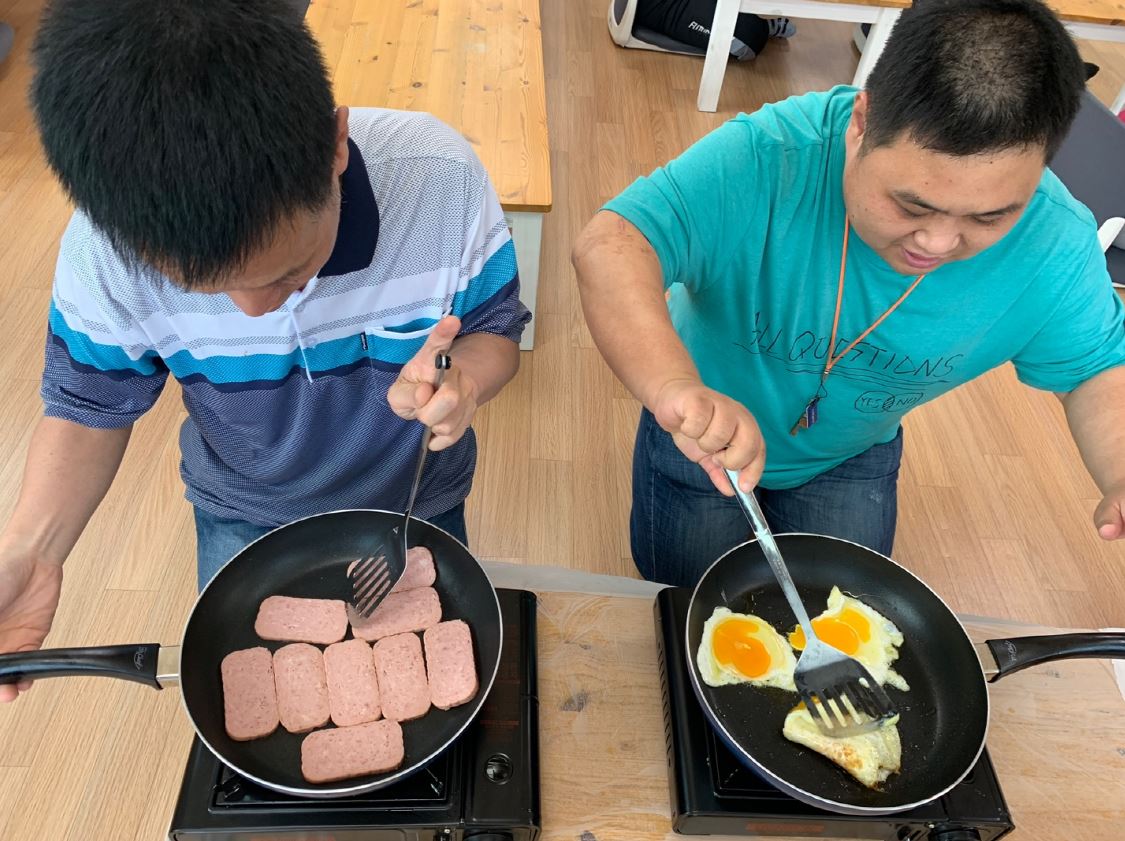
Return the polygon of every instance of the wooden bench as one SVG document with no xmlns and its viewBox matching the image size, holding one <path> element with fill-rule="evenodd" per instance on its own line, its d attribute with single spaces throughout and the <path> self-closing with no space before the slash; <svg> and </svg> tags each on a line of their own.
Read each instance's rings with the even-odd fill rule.
<svg viewBox="0 0 1125 841">
<path fill-rule="evenodd" d="M 911 6 L 910 0 L 718 0 L 696 105 L 700 111 L 712 112 L 716 110 L 728 59 L 729 48 L 739 10 L 767 17 L 784 16 L 871 24 L 865 47 L 852 82 L 857 87 L 863 86 L 903 8 Z M 1075 38 L 1125 42 L 1125 0 L 1047 0 Z M 1125 88 L 1123 88 L 1112 110 L 1116 113 L 1125 107 Z"/>
<path fill-rule="evenodd" d="M 466 136 L 491 177 L 512 230 L 521 279 L 521 298 L 534 314 L 537 288 L 543 215 L 551 209 L 552 200 L 539 0 L 312 0 L 305 20 L 321 44 L 333 80 L 336 99 L 342 105 L 383 107 L 431 113 Z M 525 332 L 521 348 L 531 349 L 534 337 L 534 320 Z"/>
</svg>

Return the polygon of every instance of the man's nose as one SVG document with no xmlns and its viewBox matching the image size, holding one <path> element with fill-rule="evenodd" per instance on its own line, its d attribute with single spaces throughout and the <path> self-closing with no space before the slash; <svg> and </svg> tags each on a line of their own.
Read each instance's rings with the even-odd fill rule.
<svg viewBox="0 0 1125 841">
<path fill-rule="evenodd" d="M 961 245 L 961 235 L 957 225 L 950 220 L 943 223 L 936 222 L 916 231 L 913 238 L 918 248 L 922 250 L 928 257 L 944 257 L 954 252 Z"/>
<path fill-rule="evenodd" d="M 253 317 L 261 316 L 278 308 L 283 300 L 275 289 L 268 290 L 257 290 L 231 291 L 227 293 L 234 304 L 247 315 Z"/>
</svg>

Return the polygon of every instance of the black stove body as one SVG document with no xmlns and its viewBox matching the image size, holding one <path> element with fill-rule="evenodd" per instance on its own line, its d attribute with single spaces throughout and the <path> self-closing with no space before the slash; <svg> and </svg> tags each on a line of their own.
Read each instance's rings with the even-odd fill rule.
<svg viewBox="0 0 1125 841">
<path fill-rule="evenodd" d="M 194 739 L 169 834 L 171 841 L 399 841 L 537 841 L 541 825 L 540 808 L 535 596 L 529 592 L 499 589 L 498 593 L 504 625 L 504 641 L 498 673 L 489 697 L 473 723 L 456 742 L 421 771 L 390 786 L 364 795 L 333 799 L 309 799 L 280 794 L 243 779 L 220 762 L 198 739 Z"/>
<path fill-rule="evenodd" d="M 945 796 L 912 811 L 888 816 L 848 816 L 817 809 L 784 794 L 742 763 L 718 738 L 703 713 L 689 680 L 684 634 L 691 590 L 670 587 L 659 593 L 654 607 L 661 664 L 673 829 L 684 835 L 737 835 L 753 837 L 782 837 L 861 839 L 876 841 L 993 841 L 1009 833 L 1014 827 L 986 750 L 969 776 Z"/>
</svg>

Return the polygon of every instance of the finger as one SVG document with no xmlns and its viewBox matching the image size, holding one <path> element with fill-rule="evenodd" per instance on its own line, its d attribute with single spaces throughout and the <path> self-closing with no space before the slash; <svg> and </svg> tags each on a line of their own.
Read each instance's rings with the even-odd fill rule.
<svg viewBox="0 0 1125 841">
<path fill-rule="evenodd" d="M 697 440 L 704 434 L 711 422 L 715 408 L 713 401 L 702 395 L 698 395 L 688 399 L 684 405 L 678 431 L 689 438 Z"/>
<path fill-rule="evenodd" d="M 717 406 L 710 422 L 703 434 L 699 437 L 698 441 L 700 448 L 709 453 L 716 453 L 728 446 L 739 427 L 739 419 L 734 412 L 728 411 L 727 407 Z"/>
<path fill-rule="evenodd" d="M 17 689 L 19 693 L 23 693 L 29 691 L 32 687 L 34 681 L 28 680 L 23 681 L 19 681 L 16 685 Z"/>
<path fill-rule="evenodd" d="M 429 400 L 422 404 L 417 413 L 417 419 L 428 426 L 434 427 L 449 419 L 457 411 L 461 404 L 462 398 L 457 381 L 453 377 L 453 381 L 447 380 L 436 393 L 433 393 Z"/>
<path fill-rule="evenodd" d="M 0 685 L 0 703 L 9 703 L 15 700 L 18 696 L 17 686 L 8 684 L 6 685 Z"/>
<path fill-rule="evenodd" d="M 761 435 L 756 423 L 740 423 L 726 449 L 716 454 L 716 458 L 723 467 L 730 470 L 741 471 L 753 462 L 759 455 L 763 447 Z M 747 491 L 753 488 L 742 488 Z"/>
<path fill-rule="evenodd" d="M 734 497 L 734 489 L 725 470 L 714 455 L 708 455 L 698 463 L 706 472 L 712 483 L 721 494 L 728 497 Z"/>
<path fill-rule="evenodd" d="M 1125 536 L 1125 512 L 1121 501 L 1107 497 L 1101 503 L 1095 511 L 1093 519 L 1100 537 L 1107 540 L 1115 540 Z"/>
<path fill-rule="evenodd" d="M 750 493 L 758 484 L 764 471 L 765 461 L 766 456 L 764 447 L 762 447 L 751 463 L 744 468 L 739 473 L 739 485 L 745 492 Z"/>
</svg>

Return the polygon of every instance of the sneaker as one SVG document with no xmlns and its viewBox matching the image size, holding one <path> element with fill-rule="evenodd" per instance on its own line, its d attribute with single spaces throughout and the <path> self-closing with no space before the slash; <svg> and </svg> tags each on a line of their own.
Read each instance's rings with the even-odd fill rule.
<svg viewBox="0 0 1125 841">
<path fill-rule="evenodd" d="M 777 18 L 772 18 L 768 20 L 769 28 L 769 37 L 773 38 L 788 39 L 793 37 L 796 33 L 796 27 L 788 17 L 779 17 Z"/>
<path fill-rule="evenodd" d="M 870 31 L 871 23 L 864 23 L 862 24 L 856 24 L 853 28 L 853 42 L 860 53 L 862 54 L 866 44 L 867 37 Z"/>
</svg>

